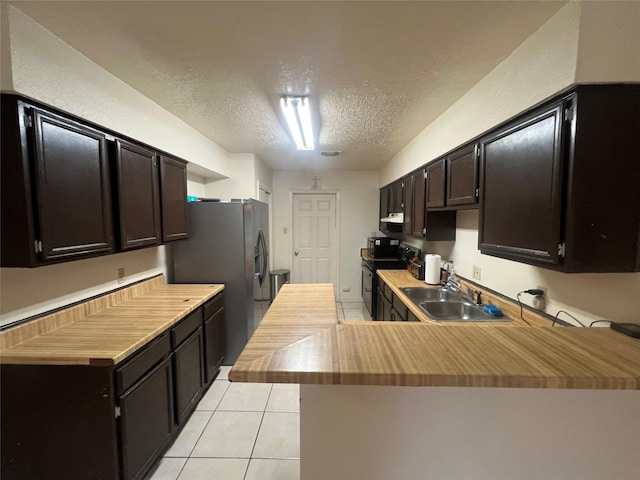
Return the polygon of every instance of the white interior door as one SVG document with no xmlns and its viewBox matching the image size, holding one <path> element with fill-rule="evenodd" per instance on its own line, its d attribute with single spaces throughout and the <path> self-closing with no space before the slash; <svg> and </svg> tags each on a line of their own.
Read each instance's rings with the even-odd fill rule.
<svg viewBox="0 0 640 480">
<path fill-rule="evenodd" d="M 318 194 L 293 194 L 293 240 L 292 283 L 332 283 L 336 292 L 338 285 L 337 262 L 337 228 L 336 193 Z"/>
</svg>

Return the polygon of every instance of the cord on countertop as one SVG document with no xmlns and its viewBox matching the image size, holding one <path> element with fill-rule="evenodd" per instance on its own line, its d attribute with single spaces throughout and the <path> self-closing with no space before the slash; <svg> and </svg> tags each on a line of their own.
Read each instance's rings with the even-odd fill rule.
<svg viewBox="0 0 640 480">
<path fill-rule="evenodd" d="M 532 326 L 525 318 L 524 320 L 523 311 L 523 307 L 522 303 L 520 299 L 520 295 L 523 293 L 529 293 L 529 291 L 522 291 L 517 293 L 517 300 L 519 304 L 520 308 L 520 316 L 521 318 L 527 325 Z"/>
<path fill-rule="evenodd" d="M 589 327 L 591 327 L 595 324 L 597 323 L 604 322 L 612 323 L 612 321 L 610 320 L 601 319 L 603 320 L 598 320 L 592 321 L 589 325 Z"/>
<path fill-rule="evenodd" d="M 563 313 L 569 316 L 570 317 L 583 327 L 586 327 L 586 325 L 584 324 L 574 316 L 563 310 L 559 310 L 556 314 L 553 321 L 552 326 L 553 327 L 558 319 L 559 314 L 562 313 Z"/>
</svg>

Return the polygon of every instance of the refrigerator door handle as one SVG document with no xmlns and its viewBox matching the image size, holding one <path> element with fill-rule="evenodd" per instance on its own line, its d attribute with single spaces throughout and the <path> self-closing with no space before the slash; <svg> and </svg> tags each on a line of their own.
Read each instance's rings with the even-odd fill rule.
<svg viewBox="0 0 640 480">
<path fill-rule="evenodd" d="M 262 249 L 263 271 L 263 280 L 266 276 L 268 271 L 268 251 L 267 247 L 266 240 L 263 233 L 262 237 L 263 249 Z"/>
<path fill-rule="evenodd" d="M 258 233 L 258 244 L 259 268 L 257 275 L 258 280 L 260 285 L 262 285 L 264 279 L 265 271 L 265 261 L 264 261 L 266 246 L 263 233 L 261 228 Z"/>
</svg>

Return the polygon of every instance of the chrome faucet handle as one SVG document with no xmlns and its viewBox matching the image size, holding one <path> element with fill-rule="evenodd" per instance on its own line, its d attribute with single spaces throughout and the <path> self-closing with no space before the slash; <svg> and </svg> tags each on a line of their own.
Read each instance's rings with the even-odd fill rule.
<svg viewBox="0 0 640 480">
<path fill-rule="evenodd" d="M 456 280 L 454 275 L 450 275 L 446 282 L 446 285 L 451 288 L 456 290 L 461 293 L 461 288 L 460 283 Z"/>
<path fill-rule="evenodd" d="M 468 287 L 467 288 L 467 296 L 468 300 L 477 305 L 481 305 L 481 291 L 473 289 L 474 288 Z"/>
</svg>

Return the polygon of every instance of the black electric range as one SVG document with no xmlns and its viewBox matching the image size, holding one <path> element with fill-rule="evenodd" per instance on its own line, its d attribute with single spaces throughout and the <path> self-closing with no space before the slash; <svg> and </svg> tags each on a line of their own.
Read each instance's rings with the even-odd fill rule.
<svg viewBox="0 0 640 480">
<path fill-rule="evenodd" d="M 362 295 L 363 301 L 373 319 L 376 319 L 377 295 L 377 289 L 378 281 L 376 273 L 377 269 L 406 269 L 411 259 L 415 257 L 419 257 L 421 250 L 405 243 L 399 245 L 397 257 L 380 259 L 376 258 L 362 258 Z"/>
</svg>

